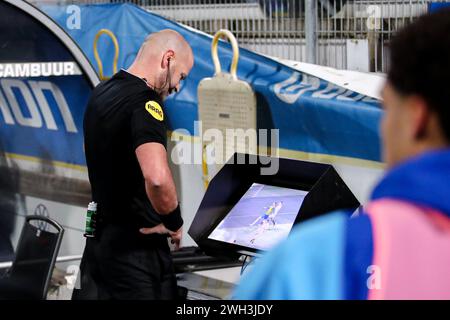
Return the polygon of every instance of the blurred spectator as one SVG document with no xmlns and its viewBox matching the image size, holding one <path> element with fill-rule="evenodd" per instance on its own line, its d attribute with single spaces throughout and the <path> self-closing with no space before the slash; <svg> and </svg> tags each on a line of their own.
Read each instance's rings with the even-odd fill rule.
<svg viewBox="0 0 450 320">
<path fill-rule="evenodd" d="M 391 67 L 383 93 L 385 112 L 382 127 L 384 158 L 388 168 L 386 175 L 374 190 L 364 214 L 352 219 L 345 212 L 335 212 L 307 222 L 293 230 L 289 239 L 261 258 L 244 276 L 233 296 L 238 299 L 450 299 L 450 93 L 450 11 L 446 10 L 422 17 L 399 32 L 390 45 Z"/>
</svg>

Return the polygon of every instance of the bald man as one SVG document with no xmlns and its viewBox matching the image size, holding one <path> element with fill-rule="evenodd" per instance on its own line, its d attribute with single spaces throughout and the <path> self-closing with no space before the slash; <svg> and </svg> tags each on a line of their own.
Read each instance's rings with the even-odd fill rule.
<svg viewBox="0 0 450 320">
<path fill-rule="evenodd" d="M 81 290 L 74 293 L 73 299 L 175 299 L 177 289 L 168 240 L 178 247 L 180 243 L 183 223 L 174 183 L 168 164 L 166 148 L 166 118 L 163 101 L 170 94 L 179 91 L 181 81 L 187 77 L 193 65 L 193 55 L 190 46 L 180 34 L 170 29 L 151 34 L 146 38 L 131 66 L 126 70 L 121 70 L 110 79 L 98 85 L 93 91 L 88 104 L 84 119 L 85 151 L 89 177 L 92 189 L 92 200 L 99 204 L 95 234 L 87 239 L 81 267 Z"/>
</svg>

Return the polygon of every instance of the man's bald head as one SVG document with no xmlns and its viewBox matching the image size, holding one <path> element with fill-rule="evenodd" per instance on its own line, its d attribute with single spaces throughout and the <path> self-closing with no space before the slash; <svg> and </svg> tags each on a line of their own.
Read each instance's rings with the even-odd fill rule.
<svg viewBox="0 0 450 320">
<path fill-rule="evenodd" d="M 179 82 L 187 76 L 193 66 L 194 60 L 192 50 L 190 46 L 181 34 L 173 30 L 166 29 L 161 31 L 153 33 L 147 36 L 140 49 L 135 60 L 129 70 L 129 72 L 146 79 L 150 86 L 157 91 L 163 96 L 167 96 L 172 91 L 177 91 L 179 88 Z"/>
<path fill-rule="evenodd" d="M 191 48 L 182 35 L 175 31 L 170 29 L 167 29 L 148 35 L 142 45 L 139 51 L 139 55 L 144 58 L 148 55 L 153 55 L 156 53 L 163 51 L 172 50 L 176 53 L 180 52 L 185 54 L 191 57 L 193 57 Z"/>
</svg>

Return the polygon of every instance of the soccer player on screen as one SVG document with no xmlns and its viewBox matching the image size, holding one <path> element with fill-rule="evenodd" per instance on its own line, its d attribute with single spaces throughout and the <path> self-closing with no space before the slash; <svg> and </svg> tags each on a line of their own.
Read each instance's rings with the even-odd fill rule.
<svg viewBox="0 0 450 320">
<path fill-rule="evenodd" d="M 282 207 L 282 203 L 281 201 L 279 202 L 274 202 L 265 213 L 265 214 L 257 219 L 252 225 L 252 226 L 260 220 L 262 220 L 261 221 L 255 233 L 253 238 L 250 241 L 250 243 L 254 244 L 255 240 L 270 227 L 270 222 L 274 227 L 276 223 L 275 218 L 276 216 Z"/>
<path fill-rule="evenodd" d="M 254 226 L 255 225 L 259 222 L 261 221 L 261 223 L 268 219 L 270 215 L 271 215 L 274 210 L 276 206 L 276 202 L 273 202 L 264 213 L 255 220 L 250 226 Z"/>
</svg>

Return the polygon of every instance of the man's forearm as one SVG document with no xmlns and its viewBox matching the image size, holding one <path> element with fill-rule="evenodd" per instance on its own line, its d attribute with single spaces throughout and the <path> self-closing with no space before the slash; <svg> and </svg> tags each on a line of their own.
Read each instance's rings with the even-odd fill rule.
<svg viewBox="0 0 450 320">
<path fill-rule="evenodd" d="M 165 215 L 171 213 L 178 205 L 178 201 L 175 186 L 170 176 L 170 180 L 164 181 L 160 184 L 156 184 L 146 181 L 146 189 L 147 195 L 153 207 L 157 212 L 158 214 Z"/>
<path fill-rule="evenodd" d="M 146 182 L 146 188 L 148 197 L 150 200 L 154 209 L 160 214 L 161 221 L 167 229 L 173 232 L 179 231 L 183 224 L 183 220 L 181 216 L 181 213 L 177 198 L 176 189 L 170 174 L 170 178 L 166 183 L 162 183 L 157 185 Z"/>
<path fill-rule="evenodd" d="M 147 196 L 156 212 L 162 215 L 167 215 L 177 208 L 178 202 L 175 185 L 173 179 L 167 160 L 167 154 L 164 146 L 158 143 L 147 143 L 140 146 L 136 149 L 136 155 L 139 162 L 144 179 Z"/>
</svg>

